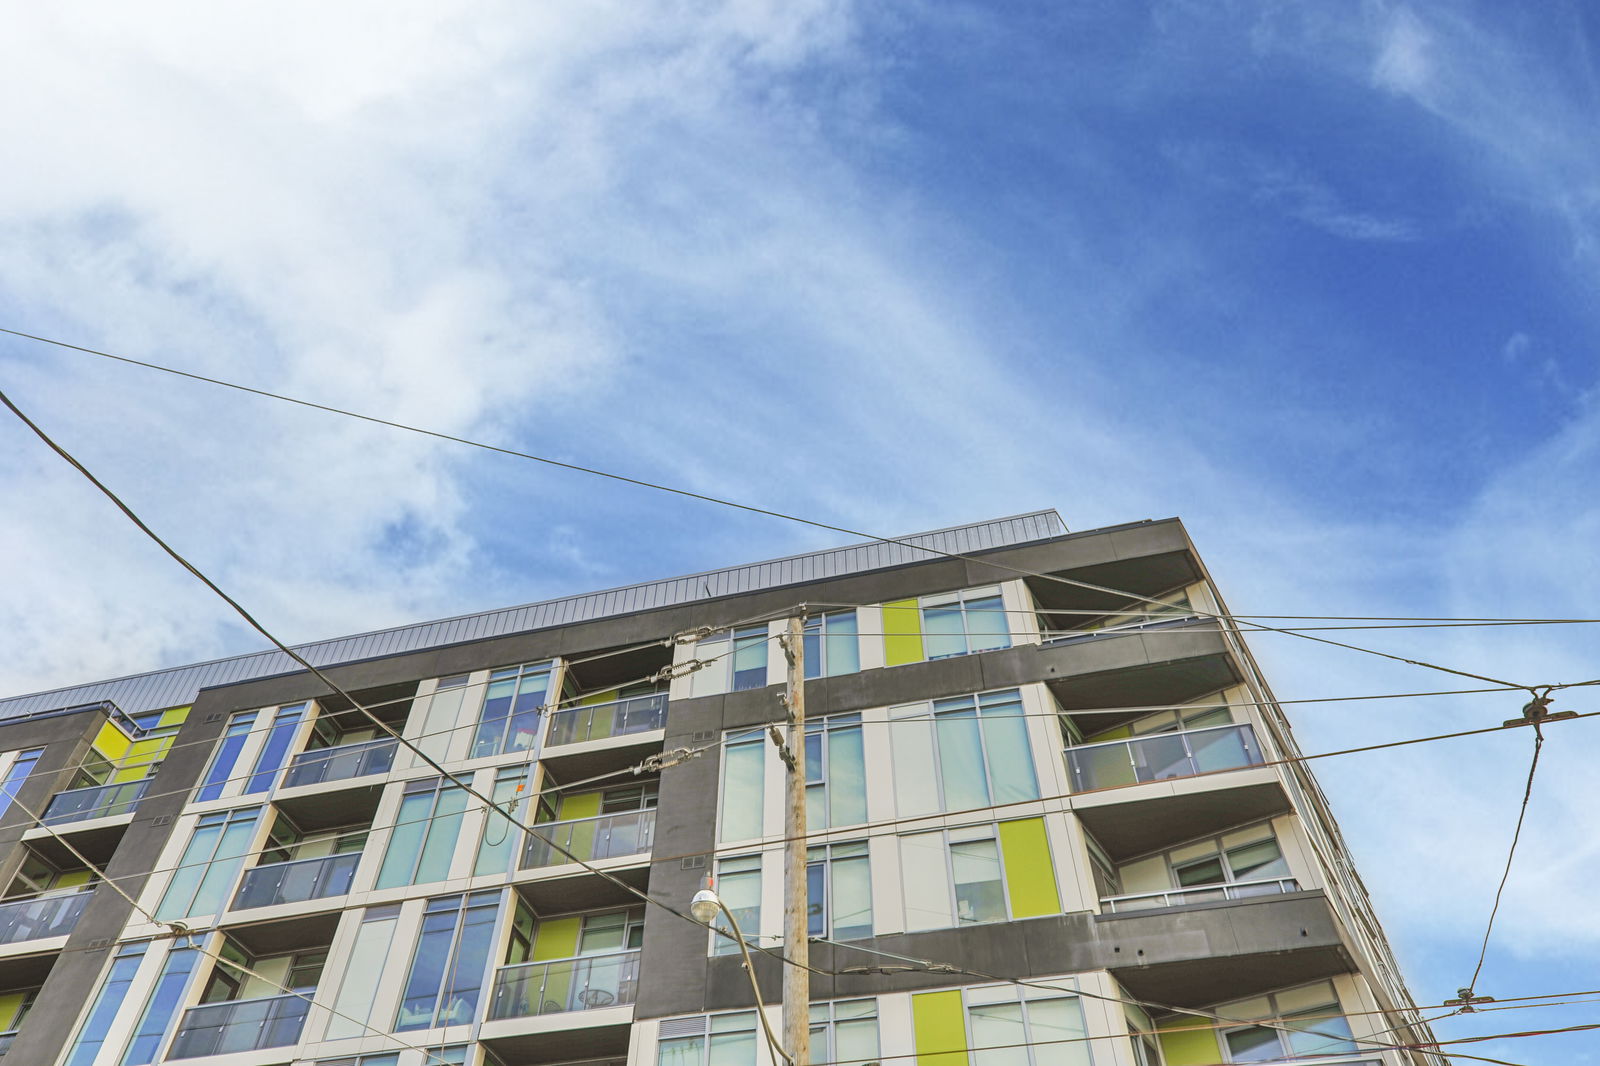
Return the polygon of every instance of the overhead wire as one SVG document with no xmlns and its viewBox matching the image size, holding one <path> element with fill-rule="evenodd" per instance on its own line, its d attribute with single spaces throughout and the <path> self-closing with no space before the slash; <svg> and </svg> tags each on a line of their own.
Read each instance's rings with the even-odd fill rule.
<svg viewBox="0 0 1600 1066">
<path fill-rule="evenodd" d="M 497 802 L 451 772 L 429 754 L 366 708 L 318 667 L 277 637 L 238 602 L 155 532 L 132 508 L 23 412 L 4 391 L 0 391 L 0 401 L 53 451 L 88 480 L 132 522 L 176 562 L 211 590 L 275 647 L 314 675 L 317 679 L 446 779 L 493 812 L 508 821 L 520 833 L 538 839 L 582 868 L 636 897 L 698 927 L 709 928 L 691 915 L 651 895 L 605 869 L 591 864 L 502 809 Z M 784 963 L 814 971 L 767 948 L 759 948 Z M 730 932 L 711 925 L 712 934 L 734 938 Z"/>
<path fill-rule="evenodd" d="M 1517 847 L 1531 798 L 1531 794 L 1544 740 L 1541 724 L 1537 721 L 1533 723 L 1534 739 L 1533 751 L 1516 822 L 1503 873 L 1496 891 L 1493 904 L 1485 930 L 1478 958 L 1471 978 L 1461 991 L 1462 998 L 1470 1001 L 1485 962 L 1490 939 L 1503 894 L 1511 872 Z"/>
<path fill-rule="evenodd" d="M 886 537 L 779 511 L 521 451 L 248 386 L 0 326 L 1 333 L 117 361 L 329 413 L 610 480 L 873 541 L 896 545 L 935 556 L 977 563 L 995 569 L 1161 606 L 1158 599 L 1054 574 L 1038 572 L 965 553 L 947 551 L 902 538 Z M 1425 668 L 1517 688 L 1529 686 L 1305 633 L 1294 633 L 1297 637 Z M 1249 620 L 1253 628 L 1273 632 L 1276 627 Z M 1198 612 L 1220 620 L 1227 616 L 1211 612 Z M 6 405 L 27 421 L 8 400 Z"/>
<path fill-rule="evenodd" d="M 107 884 L 128 903 L 134 912 L 142 916 L 152 924 L 165 927 L 169 934 L 159 939 L 191 940 L 187 947 L 216 962 L 230 967 L 311 1005 L 313 997 L 290 988 L 248 966 L 209 951 L 195 941 L 204 936 L 205 930 L 192 930 L 182 922 L 165 920 L 141 906 L 137 899 L 110 878 L 106 869 L 91 861 L 65 836 L 43 822 L 40 816 L 13 797 L 12 801 L 91 871 L 99 876 L 97 884 Z M 333 1015 L 356 1024 L 367 1031 L 395 1042 L 402 1049 L 420 1051 L 445 1066 L 451 1066 L 447 1060 L 423 1047 L 329 1007 L 323 1006 Z M 227 929 L 215 929 L 225 939 L 230 939 Z"/>
</svg>

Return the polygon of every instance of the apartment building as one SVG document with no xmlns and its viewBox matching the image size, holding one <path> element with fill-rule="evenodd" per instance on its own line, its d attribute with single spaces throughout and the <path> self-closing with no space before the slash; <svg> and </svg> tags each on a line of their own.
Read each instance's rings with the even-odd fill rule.
<svg viewBox="0 0 1600 1066">
<path fill-rule="evenodd" d="M 1070 534 L 1050 511 L 303 646 L 360 708 L 275 651 L 0 700 L 0 1051 L 29 1066 L 423 1066 L 774 1066 L 736 942 L 686 918 L 689 900 L 710 875 L 755 953 L 755 978 L 771 1011 L 780 997 L 784 765 L 764 726 L 782 718 L 785 619 L 806 615 L 807 773 L 813 1062 L 934 1066 L 1195 1066 L 1247 1062 L 1398 1066 L 1443 1060 L 1394 1047 L 1428 1040 L 1329 810 L 1292 737 L 1244 642 L 1214 619 L 1223 605 L 1180 521 L 1167 519 Z M 494 813 L 450 778 L 492 798 Z"/>
</svg>

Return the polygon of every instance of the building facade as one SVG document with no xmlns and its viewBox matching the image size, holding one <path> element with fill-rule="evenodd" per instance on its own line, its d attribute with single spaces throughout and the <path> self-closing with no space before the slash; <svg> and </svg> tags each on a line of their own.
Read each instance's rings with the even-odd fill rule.
<svg viewBox="0 0 1600 1066">
<path fill-rule="evenodd" d="M 0 1050 L 29 1066 L 300 1066 L 563 1066 L 773 1066 L 736 943 L 687 917 L 688 901 L 709 875 L 755 951 L 755 978 L 774 1013 L 780 983 L 784 766 L 764 727 L 782 718 L 785 619 L 806 615 L 807 775 L 813 1063 L 939 1066 L 1198 1066 L 1252 1061 L 1397 1066 L 1443 1061 L 1405 1046 L 1428 1040 L 1326 804 L 1245 644 L 1213 616 L 1226 612 L 1180 522 L 1171 519 L 1071 534 L 1047 512 L 311 645 L 301 650 L 359 703 L 356 707 L 274 652 L 0 701 Z"/>
</svg>

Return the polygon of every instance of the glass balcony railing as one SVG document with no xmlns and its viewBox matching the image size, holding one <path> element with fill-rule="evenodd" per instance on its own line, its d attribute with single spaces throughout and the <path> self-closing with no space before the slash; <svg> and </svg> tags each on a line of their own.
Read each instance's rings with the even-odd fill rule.
<svg viewBox="0 0 1600 1066">
<path fill-rule="evenodd" d="M 290 1046 L 298 1043 L 310 1006 L 311 990 L 306 990 L 304 995 L 286 995 L 256 999 L 221 1002 L 197 1006 L 185 1011 L 167 1059 L 181 1059 Z"/>
<path fill-rule="evenodd" d="M 1066 748 L 1066 754 L 1074 791 L 1085 791 L 1235 769 L 1259 764 L 1264 761 L 1250 725 L 1233 724 L 1190 731 L 1162 733 Z"/>
<path fill-rule="evenodd" d="M 547 746 L 597 740 L 663 728 L 666 714 L 667 693 L 658 693 L 605 703 L 562 710 L 552 716 Z"/>
<path fill-rule="evenodd" d="M 1294 878 L 1271 879 L 1204 885 L 1158 892 L 1102 897 L 1100 902 L 1104 913 L 1120 913 L 1206 902 L 1224 901 L 1300 891 L 1298 883 Z"/>
<path fill-rule="evenodd" d="M 0 903 L 0 943 L 7 944 L 65 935 L 71 932 L 92 893 L 92 888 L 68 894 L 22 899 Z"/>
<path fill-rule="evenodd" d="M 141 780 L 101 785 L 60 792 L 53 797 L 42 816 L 44 824 L 57 824 L 130 813 L 148 790 L 152 777 Z"/>
<path fill-rule="evenodd" d="M 259 866 L 246 872 L 231 907 L 239 910 L 339 896 L 348 893 L 362 853 L 352 852 Z"/>
<path fill-rule="evenodd" d="M 313 784 L 360 777 L 387 772 L 391 768 L 398 743 L 393 737 L 308 751 L 294 757 L 284 776 L 283 787 Z"/>
<path fill-rule="evenodd" d="M 501 967 L 496 975 L 490 1019 L 495 1020 L 630 1004 L 635 1001 L 640 951 L 631 951 Z"/>
<path fill-rule="evenodd" d="M 569 821 L 542 823 L 531 827 L 540 837 L 530 835 L 520 863 L 521 870 L 573 862 L 568 853 L 583 862 L 648 852 L 652 846 L 655 815 L 654 808 Z"/>
<path fill-rule="evenodd" d="M 17 1029 L 5 1032 L 0 1032 L 0 1056 L 4 1056 L 9 1051 L 14 1040 L 18 1033 Z"/>
</svg>

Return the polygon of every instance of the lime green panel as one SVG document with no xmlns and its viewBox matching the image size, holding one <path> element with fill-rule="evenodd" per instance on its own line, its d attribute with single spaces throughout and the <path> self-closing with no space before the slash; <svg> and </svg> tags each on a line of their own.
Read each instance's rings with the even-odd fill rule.
<svg viewBox="0 0 1600 1066">
<path fill-rule="evenodd" d="M 917 994 L 912 997 L 915 1042 L 918 1066 L 967 1066 L 968 1061 L 963 1003 L 960 989 L 937 992 Z"/>
<path fill-rule="evenodd" d="M 602 793 L 598 792 L 565 795 L 562 799 L 558 811 L 558 820 L 565 821 L 599 816 Z"/>
<path fill-rule="evenodd" d="M 163 712 L 157 724 L 157 728 L 164 728 L 184 724 L 191 707 L 178 707 Z"/>
<path fill-rule="evenodd" d="M 1033 818 L 999 823 L 998 827 L 1006 875 L 1007 889 L 1013 918 L 1023 918 L 1061 913 L 1061 904 L 1043 818 Z"/>
<path fill-rule="evenodd" d="M 18 1014 L 24 1001 L 26 993 L 22 992 L 15 992 L 0 995 L 0 1031 L 8 1031 L 14 1029 Z"/>
<path fill-rule="evenodd" d="M 614 702 L 618 697 L 618 689 L 614 688 L 595 692 L 584 696 L 579 700 L 579 705 L 588 705 Z"/>
<path fill-rule="evenodd" d="M 1084 737 L 1086 743 L 1094 743 L 1119 739 L 1124 739 L 1132 736 L 1131 726 L 1125 725 Z"/>
<path fill-rule="evenodd" d="M 121 761 L 131 747 L 131 741 L 117 726 L 108 721 L 102 725 L 92 745 L 94 749 L 107 759 L 115 763 Z"/>
<path fill-rule="evenodd" d="M 908 599 L 884 604 L 882 608 L 882 620 L 885 637 L 885 664 L 891 666 L 922 661 L 925 657 L 922 639 L 920 610 L 915 599 Z"/>
<path fill-rule="evenodd" d="M 545 961 L 570 958 L 577 956 L 578 941 L 582 917 L 575 916 L 546 920 L 539 923 L 530 961 Z"/>
<path fill-rule="evenodd" d="M 1191 1018 L 1179 1018 L 1159 1026 L 1163 1030 L 1158 1037 L 1165 1066 L 1209 1066 L 1224 1061 L 1215 1030 L 1203 1027 L 1193 1028 L 1198 1020 Z"/>
<path fill-rule="evenodd" d="M 74 887 L 87 883 L 92 876 L 91 871 L 86 869 L 64 873 L 55 878 L 51 888 L 57 888 Z"/>
</svg>

